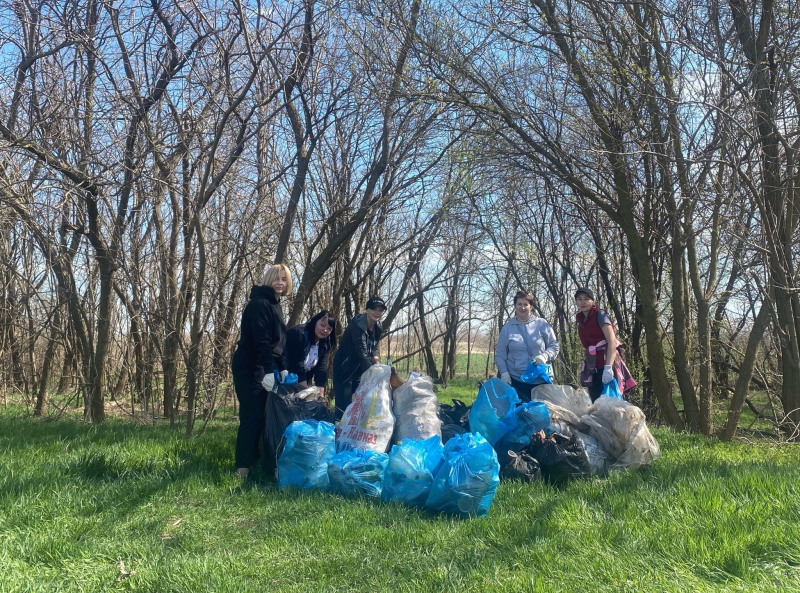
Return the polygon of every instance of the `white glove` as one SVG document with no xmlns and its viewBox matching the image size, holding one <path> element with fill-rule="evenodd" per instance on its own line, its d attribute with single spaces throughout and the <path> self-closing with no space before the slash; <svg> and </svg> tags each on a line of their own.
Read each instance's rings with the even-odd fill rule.
<svg viewBox="0 0 800 593">
<path fill-rule="evenodd" d="M 533 359 L 533 362 L 537 365 L 539 365 L 546 364 L 547 360 L 546 356 L 544 354 L 540 354 Z"/>
<path fill-rule="evenodd" d="M 275 384 L 275 379 L 274 374 L 271 372 L 265 375 L 262 381 L 262 385 L 266 391 L 273 391 Z"/>
<path fill-rule="evenodd" d="M 611 365 L 605 365 L 602 376 L 602 383 L 607 384 L 611 382 L 613 378 L 613 371 Z"/>
<path fill-rule="evenodd" d="M 510 385 L 511 384 L 511 380 L 510 376 L 508 372 L 504 372 L 502 373 L 501 374 L 501 380 L 505 382 Z"/>
<path fill-rule="evenodd" d="M 280 382 L 283 383 L 284 383 L 286 378 L 288 375 L 288 370 L 284 370 L 280 371 Z"/>
</svg>

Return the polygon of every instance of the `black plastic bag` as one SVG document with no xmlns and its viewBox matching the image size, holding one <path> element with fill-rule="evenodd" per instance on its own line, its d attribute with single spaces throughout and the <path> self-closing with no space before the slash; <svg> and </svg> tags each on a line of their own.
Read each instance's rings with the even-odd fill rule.
<svg viewBox="0 0 800 593">
<path fill-rule="evenodd" d="M 333 423 L 333 411 L 328 408 L 326 402 L 294 399 L 293 395 L 302 389 L 294 385 L 276 384 L 276 391 L 268 392 L 265 416 L 263 469 L 267 475 L 273 475 L 277 466 L 277 460 L 281 452 L 285 430 L 293 421 L 314 420 Z"/>
<path fill-rule="evenodd" d="M 466 429 L 457 424 L 445 424 L 443 423 L 441 427 L 442 439 L 443 444 L 452 438 L 457 435 L 464 434 L 468 432 Z"/>
<path fill-rule="evenodd" d="M 533 437 L 528 453 L 540 463 L 542 476 L 553 485 L 561 485 L 572 479 L 587 477 L 591 476 L 591 468 L 587 454 L 581 442 L 574 438 L 570 439 L 558 433 L 553 433 L 545 438 L 542 432 Z"/>
<path fill-rule="evenodd" d="M 535 481 L 540 478 L 542 474 L 539 462 L 533 457 L 527 453 L 523 452 L 519 453 L 509 450 L 505 456 L 507 460 L 505 464 L 501 466 L 500 476 L 501 480 L 512 479 L 518 479 L 524 482 L 530 483 Z"/>
<path fill-rule="evenodd" d="M 466 405 L 463 401 L 457 399 L 453 399 L 453 404 L 440 404 L 439 408 L 439 416 L 442 421 L 443 426 L 452 424 L 462 427 L 468 433 L 470 429 L 469 422 L 469 415 L 471 407 Z"/>
</svg>

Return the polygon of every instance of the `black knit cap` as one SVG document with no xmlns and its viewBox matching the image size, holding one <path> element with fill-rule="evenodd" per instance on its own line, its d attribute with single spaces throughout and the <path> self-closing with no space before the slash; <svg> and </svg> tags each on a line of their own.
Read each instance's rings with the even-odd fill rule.
<svg viewBox="0 0 800 593">
<path fill-rule="evenodd" d="M 384 300 L 377 296 L 373 296 L 368 300 L 366 305 L 366 309 L 372 309 L 383 308 L 384 310 L 388 310 L 385 303 Z"/>
<path fill-rule="evenodd" d="M 579 294 L 583 293 L 587 295 L 591 300 L 595 300 L 594 294 L 589 288 L 583 287 L 581 287 L 576 290 L 575 295 L 575 299 L 577 299 Z"/>
</svg>

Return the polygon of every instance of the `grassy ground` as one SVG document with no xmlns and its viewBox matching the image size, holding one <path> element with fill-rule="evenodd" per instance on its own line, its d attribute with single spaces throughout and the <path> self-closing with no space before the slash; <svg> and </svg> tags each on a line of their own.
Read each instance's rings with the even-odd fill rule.
<svg viewBox="0 0 800 593">
<path fill-rule="evenodd" d="M 577 482 L 558 490 L 543 484 L 501 483 L 488 518 L 459 520 L 368 500 L 348 500 L 325 493 L 278 492 L 273 481 L 256 472 L 253 480 L 241 484 L 231 467 L 236 422 L 216 421 L 201 437 L 189 438 L 164 426 L 134 426 L 118 419 L 93 427 L 71 421 L 41 422 L 7 409 L 0 417 L 0 591 L 566 591 L 800 591 L 800 447 L 716 442 L 654 428 L 664 456 L 650 469 Z M 441 394 L 441 398 L 471 399 L 472 388 L 456 385 Z"/>
</svg>

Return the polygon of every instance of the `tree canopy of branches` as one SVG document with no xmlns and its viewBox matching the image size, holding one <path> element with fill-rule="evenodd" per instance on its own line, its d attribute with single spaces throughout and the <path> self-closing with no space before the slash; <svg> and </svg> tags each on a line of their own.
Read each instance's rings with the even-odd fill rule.
<svg viewBox="0 0 800 593">
<path fill-rule="evenodd" d="M 103 422 L 109 400 L 123 400 L 193 431 L 197 414 L 211 409 L 229 381 L 229 362 L 248 289 L 272 262 L 286 262 L 296 278 L 296 292 L 285 302 L 288 324 L 297 324 L 326 307 L 344 324 L 375 293 L 388 298 L 386 356 L 421 368 L 444 383 L 453 378 L 464 351 L 492 352 L 494 337 L 511 312 L 510 296 L 521 287 L 535 294 L 535 313 L 551 321 L 563 348 L 555 367 L 559 381 L 575 382 L 582 353 L 575 331 L 572 295 L 577 285 L 594 285 L 601 305 L 610 311 L 642 387 L 635 396 L 648 412 L 673 427 L 731 439 L 752 388 L 768 394 L 774 423 L 796 438 L 800 416 L 800 289 L 797 266 L 800 215 L 797 184 L 800 18 L 789 2 L 727 0 L 618 2 L 361 0 L 154 0 L 31 2 L 0 0 L 0 146 L 0 391 L 22 394 L 37 415 L 45 414 L 54 393 L 73 394 L 88 421 Z M 478 373 L 494 372 L 489 360 Z"/>
</svg>

